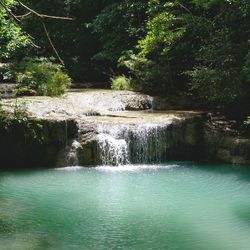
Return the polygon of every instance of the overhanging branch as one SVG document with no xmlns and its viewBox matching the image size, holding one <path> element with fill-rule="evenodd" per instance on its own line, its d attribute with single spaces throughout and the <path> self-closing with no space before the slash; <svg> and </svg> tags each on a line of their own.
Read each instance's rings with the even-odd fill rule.
<svg viewBox="0 0 250 250">
<path fill-rule="evenodd" d="M 0 6 L 2 6 L 5 10 L 8 16 L 14 20 L 14 22 L 18 23 L 19 26 L 21 22 L 22 21 L 18 18 L 23 18 L 32 14 L 39 18 L 42 24 L 44 31 L 49 43 L 53 50 L 56 56 L 62 65 L 64 65 L 64 63 L 61 57 L 52 40 L 47 29 L 44 19 L 52 19 L 63 20 L 72 21 L 76 19 L 74 18 L 68 17 L 54 16 L 50 15 L 42 14 L 34 10 L 20 1 L 21 0 L 17 0 L 17 3 L 29 12 L 25 14 L 20 16 L 17 16 L 13 14 L 2 0 L 0 0 Z M 29 33 L 25 32 L 23 33 L 28 36 L 30 39 L 31 44 L 36 48 L 40 48 L 39 46 L 34 43 L 33 43 L 32 39 L 34 39 Z"/>
<path fill-rule="evenodd" d="M 2 0 L 0 0 L 0 6 L 2 6 L 6 12 L 6 13 L 9 17 L 9 18 L 13 19 L 16 24 L 17 22 L 17 25 L 20 25 L 21 21 L 19 19 L 19 17 L 18 17 L 11 12 L 6 5 Z M 30 42 L 32 46 L 38 49 L 41 47 L 37 45 L 32 41 L 34 39 L 30 34 L 24 31 L 23 32 L 26 36 L 30 38 Z"/>
<path fill-rule="evenodd" d="M 66 20 L 71 21 L 75 20 L 75 18 L 67 17 L 55 16 L 43 14 L 41 14 L 34 10 L 29 7 L 23 3 L 19 0 L 16 1 L 24 8 L 35 15 L 40 18 L 46 18 L 53 19 Z"/>
<path fill-rule="evenodd" d="M 56 48 L 53 43 L 51 38 L 49 34 L 46 26 L 44 20 L 42 20 L 42 24 L 47 38 L 53 50 L 61 64 L 64 65 L 64 62 L 60 56 Z"/>
</svg>

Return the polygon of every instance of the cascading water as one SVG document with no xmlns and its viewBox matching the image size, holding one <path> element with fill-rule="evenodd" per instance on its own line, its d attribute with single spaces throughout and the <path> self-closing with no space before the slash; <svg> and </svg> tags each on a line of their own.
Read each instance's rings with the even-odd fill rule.
<svg viewBox="0 0 250 250">
<path fill-rule="evenodd" d="M 3 111 L 7 113 L 14 113 L 15 103 L 25 104 L 25 110 L 35 123 L 40 122 L 46 126 L 39 127 L 39 133 L 47 139 L 42 146 L 34 140 L 34 151 L 39 152 L 42 147 L 48 156 L 48 162 L 60 166 L 79 165 L 83 166 L 108 165 L 121 165 L 139 163 L 159 163 L 168 160 L 181 160 L 192 159 L 203 142 L 203 117 L 200 113 L 194 112 L 183 112 L 157 111 L 151 110 L 153 97 L 127 91 L 92 90 L 86 91 L 72 91 L 60 97 L 51 98 L 49 97 L 29 97 L 13 99 L 4 99 L 0 102 Z M 14 137 L 8 135 L 6 139 L 10 145 L 15 145 L 16 154 L 26 162 L 26 158 L 36 159 L 40 157 L 39 154 L 37 156 L 31 155 L 29 148 L 25 145 L 28 157 L 21 157 L 20 149 L 22 144 L 15 143 Z M 7 148 L 4 142 L 2 148 Z M 47 131 L 52 131 L 49 135 Z M 43 159 L 41 161 L 43 165 Z"/>
<path fill-rule="evenodd" d="M 81 145 L 77 140 L 73 140 L 71 144 L 66 148 L 66 152 L 65 156 L 67 165 L 72 166 L 74 166 L 79 165 L 78 152 L 78 151 L 81 147 Z"/>
<path fill-rule="evenodd" d="M 97 137 L 98 147 L 99 145 L 100 157 L 103 165 L 118 165 L 127 164 L 131 161 L 129 161 L 128 140 L 128 136 L 129 128 L 125 126 L 110 126 L 102 124 L 99 124 L 97 127 L 98 136 Z"/>
<path fill-rule="evenodd" d="M 144 123 L 123 125 L 119 124 L 114 125 L 112 124 L 98 124 L 97 129 L 98 134 L 97 136 L 97 140 L 102 164 L 107 165 L 120 165 L 132 163 L 138 163 L 161 162 L 167 155 L 169 150 L 177 144 L 180 139 L 173 130 L 169 129 L 173 121 L 170 121 L 159 124 L 159 123 L 148 122 Z"/>
<path fill-rule="evenodd" d="M 166 141 L 164 140 L 165 134 L 167 127 L 168 123 L 164 126 L 158 125 L 160 124 L 154 124 L 151 123 L 147 124 L 143 124 L 136 127 L 132 134 L 132 139 L 130 147 L 131 149 L 131 157 L 135 163 L 145 163 L 154 161 L 155 162 L 160 162 L 162 158 L 161 156 L 162 152 L 162 151 L 166 151 Z"/>
</svg>

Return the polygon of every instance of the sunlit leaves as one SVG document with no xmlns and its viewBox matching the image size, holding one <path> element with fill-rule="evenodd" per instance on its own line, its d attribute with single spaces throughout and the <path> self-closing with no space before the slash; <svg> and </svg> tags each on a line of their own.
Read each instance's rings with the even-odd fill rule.
<svg viewBox="0 0 250 250">
<path fill-rule="evenodd" d="M 5 60 L 11 57 L 21 49 L 25 47 L 29 44 L 29 40 L 24 34 L 19 26 L 12 20 L 10 16 L 7 15 L 5 10 L 2 6 L 0 9 L 0 60 Z M 10 8 L 14 3 L 15 2 L 10 0 L 6 2 L 6 6 Z"/>
<path fill-rule="evenodd" d="M 185 28 L 183 27 L 175 27 L 176 20 L 177 20 L 175 16 L 172 14 L 168 12 L 162 12 L 157 15 L 151 20 L 148 23 L 148 32 L 144 40 L 139 41 L 138 49 L 139 47 L 140 51 L 139 55 L 144 56 L 151 55 L 149 54 L 156 53 L 160 50 L 160 54 L 162 55 L 166 55 L 175 41 L 181 37 L 185 30 Z"/>
</svg>

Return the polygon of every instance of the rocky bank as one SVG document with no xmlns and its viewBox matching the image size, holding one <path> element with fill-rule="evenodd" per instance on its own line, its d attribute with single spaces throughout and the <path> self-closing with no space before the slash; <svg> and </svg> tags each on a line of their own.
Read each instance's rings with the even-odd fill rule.
<svg viewBox="0 0 250 250">
<path fill-rule="evenodd" d="M 1 167 L 50 167 L 72 165 L 82 165 L 86 166 L 99 164 L 114 165 L 134 163 L 157 163 L 169 160 L 183 160 L 218 161 L 230 163 L 250 164 L 250 138 L 245 135 L 229 132 L 227 124 L 217 120 L 204 112 L 184 111 L 172 111 L 160 110 L 160 103 L 157 107 L 153 97 L 128 91 L 92 90 L 76 90 L 58 98 L 44 97 L 26 97 L 14 99 L 5 99 L 1 101 L 0 132 L 0 149 Z M 154 111 L 153 107 L 159 111 Z"/>
</svg>

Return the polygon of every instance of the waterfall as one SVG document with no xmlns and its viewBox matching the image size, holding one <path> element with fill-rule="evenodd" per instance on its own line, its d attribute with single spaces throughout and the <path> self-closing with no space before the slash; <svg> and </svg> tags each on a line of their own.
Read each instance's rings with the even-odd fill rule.
<svg viewBox="0 0 250 250">
<path fill-rule="evenodd" d="M 70 166 L 75 166 L 79 165 L 78 155 L 78 151 L 81 147 L 81 145 L 77 140 L 73 140 L 71 144 L 66 148 L 66 152 L 65 156 L 67 165 Z"/>
<path fill-rule="evenodd" d="M 67 166 L 78 166 L 79 164 L 79 160 L 78 155 L 79 157 L 79 151 L 81 150 L 82 146 L 79 141 L 79 138 L 77 137 L 68 141 L 68 123 L 65 119 L 65 145 L 66 148 L 64 158 Z M 75 134 L 79 135 L 80 130 L 79 127 L 79 123 L 77 123 L 76 129 L 77 133 Z"/>
<path fill-rule="evenodd" d="M 117 117 L 86 117 L 78 121 L 77 132 L 75 138 L 67 144 L 66 161 L 67 165 L 77 165 L 90 166 L 95 165 L 118 166 L 132 164 L 141 164 L 154 163 L 158 164 L 168 160 L 183 159 L 189 159 L 192 154 L 192 140 L 186 136 L 187 128 L 190 132 L 189 122 L 186 122 L 185 118 L 168 115 L 166 116 L 160 114 L 154 119 L 149 113 L 147 118 L 143 118 Z"/>
<path fill-rule="evenodd" d="M 120 165 L 132 163 L 147 163 L 152 162 L 159 163 L 163 161 L 171 150 L 179 143 L 180 138 L 171 125 L 173 121 L 165 122 L 164 123 L 144 122 L 137 124 L 97 124 L 97 140 L 101 162 L 103 165 Z M 174 126 L 178 129 L 178 123 Z"/>
<path fill-rule="evenodd" d="M 133 162 L 139 163 L 156 162 L 160 162 L 162 159 L 162 155 L 161 157 L 162 152 L 166 150 L 166 141 L 164 140 L 165 136 L 165 134 L 168 124 L 164 126 L 157 124 L 148 123 L 140 125 L 132 132 L 132 138 L 130 148 L 131 146 L 131 157 L 133 160 Z"/>
<path fill-rule="evenodd" d="M 99 145 L 100 157 L 103 165 L 121 165 L 130 163 L 129 159 L 128 144 L 128 137 L 129 128 L 123 125 L 124 126 L 110 126 L 102 124 L 98 124 L 97 129 L 98 134 L 97 137 L 98 147 Z"/>
</svg>

